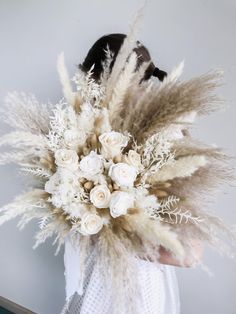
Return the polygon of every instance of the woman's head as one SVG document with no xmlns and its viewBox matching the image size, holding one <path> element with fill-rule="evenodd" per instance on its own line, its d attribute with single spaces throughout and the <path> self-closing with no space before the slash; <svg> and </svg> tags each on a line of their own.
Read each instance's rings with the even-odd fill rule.
<svg viewBox="0 0 236 314">
<path fill-rule="evenodd" d="M 106 50 L 108 46 L 110 50 L 114 54 L 114 58 L 110 66 L 110 71 L 113 66 L 118 53 L 123 43 L 126 36 L 125 34 L 116 33 L 112 34 L 106 35 L 97 40 L 90 49 L 83 63 L 79 65 L 80 69 L 85 72 L 88 72 L 94 63 L 93 73 L 92 75 L 95 80 L 98 80 L 103 70 L 102 64 L 106 57 Z M 137 63 L 137 68 L 144 62 L 151 62 L 145 72 L 144 78 L 142 79 L 146 80 L 153 76 L 157 77 L 161 82 L 167 74 L 167 73 L 161 70 L 154 65 L 151 59 L 148 49 L 144 46 L 138 41 L 139 45 L 133 50 L 138 54 Z"/>
</svg>

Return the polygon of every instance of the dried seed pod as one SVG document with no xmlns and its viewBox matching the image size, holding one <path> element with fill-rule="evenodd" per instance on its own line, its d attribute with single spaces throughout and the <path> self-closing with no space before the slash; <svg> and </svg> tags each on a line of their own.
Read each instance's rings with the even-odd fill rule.
<svg viewBox="0 0 236 314">
<path fill-rule="evenodd" d="M 83 155 L 85 156 L 89 154 L 89 148 L 85 146 L 83 148 Z"/>
<path fill-rule="evenodd" d="M 90 140 L 91 144 L 92 149 L 93 148 L 97 148 L 98 144 L 98 140 L 96 134 L 93 134 Z"/>
<path fill-rule="evenodd" d="M 160 190 L 155 190 L 154 192 L 156 196 L 161 198 L 169 196 L 168 195 L 168 193 L 166 191 Z"/>
<path fill-rule="evenodd" d="M 84 188 L 87 190 L 91 190 L 92 189 L 94 185 L 92 181 L 88 181 L 84 184 Z"/>
<path fill-rule="evenodd" d="M 61 213 L 62 210 L 59 208 L 55 208 L 52 210 L 54 214 L 58 214 Z"/>
<path fill-rule="evenodd" d="M 137 208 L 129 208 L 128 210 L 128 214 L 137 214 L 141 211 Z"/>
<path fill-rule="evenodd" d="M 114 158 L 114 162 L 117 163 L 123 162 L 122 161 L 122 155 L 121 154 L 119 155 Z"/>
<path fill-rule="evenodd" d="M 113 189 L 115 190 L 119 190 L 119 186 L 115 183 L 113 183 Z"/>
<path fill-rule="evenodd" d="M 113 188 L 112 184 L 109 184 L 108 187 L 111 193 L 112 191 L 113 193 Z"/>
<path fill-rule="evenodd" d="M 171 187 L 171 183 L 169 182 L 165 182 L 163 185 L 163 187 L 167 188 Z"/>
<path fill-rule="evenodd" d="M 86 178 L 82 178 L 81 177 L 80 182 L 82 185 L 86 183 L 87 181 L 87 179 Z"/>
</svg>

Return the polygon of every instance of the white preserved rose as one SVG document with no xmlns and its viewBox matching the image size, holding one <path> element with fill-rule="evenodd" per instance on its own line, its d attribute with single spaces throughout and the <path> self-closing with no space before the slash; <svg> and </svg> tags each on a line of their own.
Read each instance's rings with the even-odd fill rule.
<svg viewBox="0 0 236 314">
<path fill-rule="evenodd" d="M 96 234 L 102 229 L 103 225 L 103 221 L 101 217 L 98 214 L 94 213 L 84 213 L 81 219 L 80 232 L 84 235 L 89 235 Z"/>
<path fill-rule="evenodd" d="M 119 217 L 119 216 L 127 214 L 127 211 L 128 209 L 133 207 L 134 205 L 134 197 L 133 195 L 123 191 L 116 191 L 111 194 L 110 209 L 110 213 L 113 218 Z"/>
<path fill-rule="evenodd" d="M 93 188 L 90 192 L 90 200 L 96 208 L 106 208 L 109 206 L 110 198 L 111 194 L 109 188 L 104 184 L 100 185 L 98 185 Z"/>
<path fill-rule="evenodd" d="M 130 165 L 134 167 L 139 171 L 143 170 L 143 166 L 141 162 L 141 158 L 140 154 L 139 154 L 134 150 L 129 150 L 128 155 L 125 155 L 124 157 L 124 161 Z"/>
<path fill-rule="evenodd" d="M 103 163 L 102 156 L 93 151 L 91 151 L 89 155 L 85 156 L 80 162 L 79 167 L 80 169 L 83 173 L 84 177 L 89 179 L 94 176 L 101 174 L 103 171 Z"/>
<path fill-rule="evenodd" d="M 63 135 L 64 143 L 66 146 L 66 147 L 70 148 L 75 149 L 79 146 L 85 145 L 84 144 L 86 140 L 86 135 L 84 131 L 76 129 L 76 130 L 69 129 L 65 131 Z"/>
<path fill-rule="evenodd" d="M 129 165 L 125 163 L 118 163 L 112 165 L 109 170 L 109 175 L 111 178 L 118 186 L 123 187 L 131 187 L 133 186 L 137 176 L 137 171 L 134 167 Z"/>
<path fill-rule="evenodd" d="M 58 167 L 61 167 L 66 168 L 72 171 L 73 171 L 78 169 L 78 157 L 77 153 L 73 150 L 65 149 L 58 149 L 55 153 L 55 162 Z"/>
<path fill-rule="evenodd" d="M 102 151 L 101 149 L 102 155 L 106 158 L 111 159 L 120 154 L 122 149 L 123 148 L 127 146 L 129 139 L 129 137 L 124 135 L 121 133 L 113 131 L 109 132 L 107 132 L 102 134 L 99 136 L 99 140 L 102 145 Z"/>
</svg>

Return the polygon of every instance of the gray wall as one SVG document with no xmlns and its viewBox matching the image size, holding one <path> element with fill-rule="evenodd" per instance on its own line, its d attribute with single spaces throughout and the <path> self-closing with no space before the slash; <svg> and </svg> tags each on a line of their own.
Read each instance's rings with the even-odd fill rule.
<svg viewBox="0 0 236 314">
<path fill-rule="evenodd" d="M 111 1 L 107 0 L 94 1 L 88 0 L 53 0 L 49 1 L 15 0 L 0 0 L 0 98 L 2 102 L 7 91 L 20 90 L 33 92 L 42 101 L 56 101 L 62 96 L 56 70 L 56 59 L 61 50 L 65 52 L 66 59 L 71 75 L 75 69 L 76 64 L 82 60 L 91 44 L 101 35 L 112 32 L 127 32 L 131 18 L 141 2 L 132 0 Z M 160 1 L 150 0 L 146 10 L 139 39 L 149 48 L 155 62 L 162 68 L 168 70 L 185 58 L 185 65 L 184 79 L 215 68 L 225 69 L 225 84 L 219 91 L 231 106 L 225 113 L 212 116 L 199 121 L 200 129 L 193 130 L 197 136 L 209 143 L 216 143 L 232 153 L 236 153 L 235 139 L 233 134 L 236 130 L 235 121 L 236 109 L 235 105 L 236 95 L 235 89 L 236 75 L 236 44 L 235 40 L 236 12 L 235 0 L 170 0 Z M 22 233 L 16 229 L 16 220 L 0 227 L 0 295 L 23 305 L 38 313 L 47 314 L 57 314 L 64 303 L 63 254 L 54 257 L 50 241 L 35 251 L 31 249 L 33 242 L 33 237 L 38 225 L 32 222 Z M 204 261 L 216 275 L 210 279 L 202 270 L 178 269 L 179 282 L 181 291 L 182 314 L 210 314 L 236 314 L 236 299 L 234 295 L 236 288 L 236 262 L 224 259 L 206 249 Z M 10 201 L 22 188 L 23 181 L 18 175 L 14 165 L 0 168 L 0 205 Z M 216 209 L 228 222 L 236 223 L 235 204 L 236 199 L 232 190 L 228 189 L 219 197 Z M 2 124 L 1 133 L 7 130 Z"/>
</svg>

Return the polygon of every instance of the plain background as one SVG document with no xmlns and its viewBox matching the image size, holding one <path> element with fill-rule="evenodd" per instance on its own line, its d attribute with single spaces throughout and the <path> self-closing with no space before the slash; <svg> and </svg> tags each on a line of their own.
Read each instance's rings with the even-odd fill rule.
<svg viewBox="0 0 236 314">
<path fill-rule="evenodd" d="M 82 61 L 93 42 L 104 34 L 115 32 L 127 32 L 132 19 L 141 2 L 132 0 L 121 0 L 117 1 L 105 0 L 96 1 L 86 0 L 37 0 L 0 0 L 0 98 L 2 103 L 7 91 L 17 90 L 34 93 L 41 102 L 57 102 L 62 95 L 56 69 L 56 58 L 60 52 L 64 51 L 67 64 L 72 77 L 78 63 Z M 161 1 L 149 0 L 146 8 L 139 39 L 149 48 L 154 61 L 161 68 L 168 71 L 185 58 L 185 69 L 183 78 L 189 78 L 215 68 L 225 70 L 224 86 L 218 91 L 230 106 L 226 112 L 202 119 L 193 133 L 207 143 L 216 143 L 232 154 L 236 153 L 235 135 L 236 129 L 235 123 L 236 111 L 235 103 L 236 97 L 235 85 L 236 79 L 236 5 L 235 0 L 169 0 Z M 37 229 L 37 223 L 32 223 L 21 233 L 16 228 L 16 220 L 0 227 L 0 295 L 10 299 L 40 314 L 58 314 L 64 302 L 63 251 L 55 258 L 53 254 L 55 250 L 50 241 L 36 250 L 32 250 L 34 233 Z M 236 314 L 236 262 L 219 256 L 206 248 L 203 262 L 216 274 L 212 278 L 200 269 L 177 269 L 181 294 L 182 314 Z M 9 165 L 0 169 L 0 205 L 7 203 L 19 192 L 23 190 L 24 181 L 19 177 L 16 166 Z M 224 219 L 231 223 L 236 223 L 235 204 L 235 189 L 225 189 L 219 196 L 215 209 Z M 1 135 L 6 131 L 6 127 L 1 123 Z"/>
</svg>

